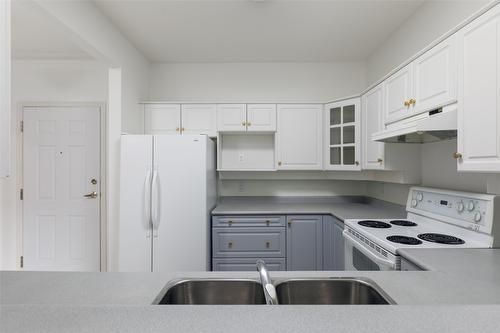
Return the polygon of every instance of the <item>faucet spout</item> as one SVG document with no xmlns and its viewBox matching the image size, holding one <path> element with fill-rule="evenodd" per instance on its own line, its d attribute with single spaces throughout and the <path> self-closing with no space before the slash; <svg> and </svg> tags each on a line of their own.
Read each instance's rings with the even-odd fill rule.
<svg viewBox="0 0 500 333">
<path fill-rule="evenodd" d="M 257 270 L 259 273 L 262 286 L 266 301 L 266 304 L 271 305 L 279 304 L 278 303 L 276 289 L 272 283 L 266 266 L 263 260 L 259 259 L 256 263 Z"/>
</svg>

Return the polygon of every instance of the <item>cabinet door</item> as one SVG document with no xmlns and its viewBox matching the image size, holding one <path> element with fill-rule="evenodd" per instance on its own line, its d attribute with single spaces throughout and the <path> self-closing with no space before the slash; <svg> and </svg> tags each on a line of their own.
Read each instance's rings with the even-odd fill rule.
<svg viewBox="0 0 500 333">
<path fill-rule="evenodd" d="M 344 239 L 342 234 L 343 230 L 343 223 L 330 215 L 325 215 L 323 218 L 323 270 L 334 270 L 341 271 L 345 269 L 344 260 Z"/>
<path fill-rule="evenodd" d="M 276 136 L 277 164 L 277 169 L 300 170 L 313 170 L 322 169 L 322 105 L 316 104 L 311 105 L 278 105 L 278 128 Z"/>
<path fill-rule="evenodd" d="M 500 6 L 497 5 L 458 32 L 457 36 L 459 69 L 458 74 L 459 89 L 458 94 L 458 152 L 463 156 L 458 161 L 458 171 L 500 172 L 500 36 Z"/>
<path fill-rule="evenodd" d="M 456 101 L 457 79 L 457 66 L 455 48 L 455 34 L 422 55 L 413 62 L 413 73 L 414 82 L 413 86 L 415 103 L 411 106 L 413 113 L 417 114 L 423 112 L 433 110 Z"/>
<path fill-rule="evenodd" d="M 276 131 L 276 104 L 247 104 L 247 130 L 257 132 L 272 132 Z"/>
<path fill-rule="evenodd" d="M 145 104 L 144 108 L 145 116 L 145 134 L 174 134 L 176 133 L 180 134 L 181 120 L 181 112 L 179 104 Z"/>
<path fill-rule="evenodd" d="M 217 107 L 217 131 L 245 132 L 247 127 L 246 124 L 246 104 L 218 104 Z"/>
<path fill-rule="evenodd" d="M 405 105 L 405 102 L 410 100 L 412 97 L 411 82 L 412 84 L 412 64 L 409 64 L 384 81 L 383 85 L 384 87 L 385 109 L 385 115 L 384 119 L 386 124 L 387 124 L 412 115 L 410 107 Z"/>
<path fill-rule="evenodd" d="M 322 242 L 322 216 L 305 216 L 287 216 L 287 221 L 288 225 L 287 232 L 287 249 L 286 253 L 287 263 L 287 270 L 322 270 L 322 253 L 323 249 Z"/>
<path fill-rule="evenodd" d="M 329 170 L 361 170 L 360 159 L 360 98 L 355 98 L 325 105 L 326 131 L 325 136 L 326 142 L 325 147 L 325 168 Z"/>
<path fill-rule="evenodd" d="M 367 169 L 384 170 L 384 143 L 375 141 L 372 140 L 372 134 L 379 131 L 383 130 L 383 92 L 382 85 L 379 85 L 371 90 L 362 97 L 362 146 L 363 156 L 362 161 L 363 165 L 363 169 Z"/>
<path fill-rule="evenodd" d="M 182 116 L 182 134 L 204 134 L 212 137 L 216 136 L 216 104 L 184 104 L 181 106 Z"/>
</svg>

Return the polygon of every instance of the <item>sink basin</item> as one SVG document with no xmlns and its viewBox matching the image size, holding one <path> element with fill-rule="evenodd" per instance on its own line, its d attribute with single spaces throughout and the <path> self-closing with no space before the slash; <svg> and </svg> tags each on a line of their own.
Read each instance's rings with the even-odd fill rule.
<svg viewBox="0 0 500 333">
<path fill-rule="evenodd" d="M 154 302 L 154 304 L 189 304 L 193 305 L 210 304 L 214 305 L 233 304 L 265 304 L 265 297 L 260 283 L 254 280 L 236 279 L 191 279 L 175 281 L 167 285 Z"/>
<path fill-rule="evenodd" d="M 296 279 L 286 280 L 277 284 L 276 288 L 279 304 L 334 304 L 357 305 L 380 304 L 395 304 L 395 302 L 387 295 L 371 280 L 359 278 L 331 278 L 327 279 Z"/>
</svg>

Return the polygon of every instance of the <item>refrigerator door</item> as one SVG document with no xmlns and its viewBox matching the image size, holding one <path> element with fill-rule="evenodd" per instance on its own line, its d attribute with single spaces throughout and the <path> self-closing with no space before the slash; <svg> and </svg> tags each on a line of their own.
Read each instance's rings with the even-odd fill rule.
<svg viewBox="0 0 500 333">
<path fill-rule="evenodd" d="M 147 272 L 152 270 L 152 233 L 151 210 L 151 189 L 153 173 L 152 167 L 153 137 L 146 135 L 123 135 L 121 139 L 120 209 L 119 228 L 119 248 L 118 271 L 140 271 Z"/>
<path fill-rule="evenodd" d="M 193 271 L 207 270 L 207 235 L 209 226 L 208 215 L 206 208 L 207 193 L 206 184 L 207 162 L 206 164 L 207 137 L 198 135 L 166 135 L 162 136 L 158 135 L 154 139 L 154 176 L 155 180 L 153 197 L 156 198 L 153 204 L 153 271 L 158 272 Z"/>
</svg>

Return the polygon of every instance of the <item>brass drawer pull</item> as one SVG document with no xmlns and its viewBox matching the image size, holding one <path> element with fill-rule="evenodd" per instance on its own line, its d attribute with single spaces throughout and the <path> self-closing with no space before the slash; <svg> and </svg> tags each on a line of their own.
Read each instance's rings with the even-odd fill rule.
<svg viewBox="0 0 500 333">
<path fill-rule="evenodd" d="M 270 220 L 266 220 L 266 226 L 269 226 L 270 224 Z"/>
<path fill-rule="evenodd" d="M 234 243 L 232 242 L 234 241 L 229 241 L 228 244 L 228 248 L 232 248 Z"/>
<path fill-rule="evenodd" d="M 234 222 L 231 220 L 229 220 L 228 223 L 229 226 L 232 226 Z"/>
<path fill-rule="evenodd" d="M 456 159 L 462 159 L 462 157 L 463 157 L 461 153 L 457 152 L 456 152 L 454 153 L 453 154 L 453 158 Z"/>
<path fill-rule="evenodd" d="M 266 241 L 266 248 L 269 249 L 271 245 L 271 242 L 270 241 Z"/>
</svg>

